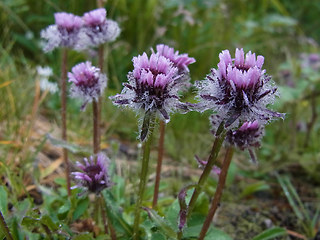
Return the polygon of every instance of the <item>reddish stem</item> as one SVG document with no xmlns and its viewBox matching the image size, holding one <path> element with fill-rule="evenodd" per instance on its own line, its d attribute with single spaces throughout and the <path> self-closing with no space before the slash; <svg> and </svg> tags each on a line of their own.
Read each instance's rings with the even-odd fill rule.
<svg viewBox="0 0 320 240">
<path fill-rule="evenodd" d="M 66 118 L 67 90 L 66 82 L 67 80 L 67 57 L 68 51 L 67 49 L 63 49 L 62 55 L 61 72 L 61 83 L 60 81 L 61 87 L 61 122 L 62 134 L 62 138 L 66 143 L 67 141 L 67 125 Z M 67 190 L 69 198 L 71 196 L 71 192 L 70 187 L 71 187 L 70 180 L 70 168 L 68 158 L 68 153 L 66 148 L 63 148 L 63 158 L 65 165 L 65 170 L 67 185 Z"/>
<path fill-rule="evenodd" d="M 162 163 L 164 151 L 164 143 L 165 129 L 165 125 L 164 121 L 160 121 L 160 135 L 158 149 L 158 155 L 157 164 L 156 175 L 154 192 L 152 208 L 154 209 L 157 205 L 159 190 L 159 189 L 161 174 Z"/>
<path fill-rule="evenodd" d="M 218 185 L 208 214 L 202 228 L 198 240 L 203 240 L 210 226 L 210 224 L 219 205 L 226 180 L 227 175 L 233 154 L 233 148 L 229 147 L 227 150 L 219 178 Z"/>
<path fill-rule="evenodd" d="M 100 150 L 100 144 L 99 137 L 100 139 L 99 128 L 99 103 L 95 100 L 94 99 L 92 103 L 93 109 L 93 148 L 94 154 L 97 154 Z"/>
</svg>

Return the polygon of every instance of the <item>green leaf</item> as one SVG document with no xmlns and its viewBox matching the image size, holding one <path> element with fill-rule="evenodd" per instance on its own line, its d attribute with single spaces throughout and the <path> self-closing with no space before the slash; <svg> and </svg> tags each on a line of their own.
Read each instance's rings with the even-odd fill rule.
<svg viewBox="0 0 320 240">
<path fill-rule="evenodd" d="M 90 235 L 92 234 L 86 233 L 82 234 L 80 234 L 72 238 L 72 240 L 91 240 L 94 238 Z"/>
<path fill-rule="evenodd" d="M 152 240 L 166 240 L 167 239 L 162 233 L 156 232 L 158 233 L 153 233 L 151 239 Z"/>
<path fill-rule="evenodd" d="M 176 239 L 177 234 L 172 228 L 169 222 L 163 217 L 159 216 L 155 210 L 147 208 L 143 208 L 148 212 L 149 217 L 154 224 L 160 229 L 160 231 L 166 234 L 166 236 L 171 238 Z"/>
<path fill-rule="evenodd" d="M 189 220 L 188 224 L 184 232 L 183 236 L 186 238 L 197 238 L 199 235 L 205 220 L 205 215 L 200 214 L 198 213 L 194 213 Z M 232 238 L 227 234 L 221 230 L 211 227 L 210 227 L 205 239 L 208 240 L 214 239 L 215 240 L 232 240 Z"/>
<path fill-rule="evenodd" d="M 132 228 L 125 220 L 122 216 L 122 214 L 120 210 L 120 208 L 115 200 L 109 190 L 105 190 L 101 192 L 104 198 L 106 206 L 106 211 L 109 219 L 111 219 L 112 223 L 112 224 L 116 230 L 117 231 L 126 234 L 126 235 L 131 237 L 132 235 Z"/>
<path fill-rule="evenodd" d="M 71 205 L 70 202 L 67 202 L 59 208 L 58 212 L 58 216 L 59 220 L 62 220 L 66 218 L 70 210 Z"/>
<path fill-rule="evenodd" d="M 7 204 L 8 206 L 7 199 L 7 192 L 3 186 L 0 186 L 0 211 L 4 214 L 2 215 L 6 215 L 7 213 Z"/>
<path fill-rule="evenodd" d="M 83 198 L 85 199 L 81 199 L 78 203 L 76 208 L 73 213 L 73 221 L 77 220 L 87 209 L 89 205 L 89 201 L 88 198 Z"/>
<path fill-rule="evenodd" d="M 50 216 L 46 215 L 45 215 L 41 217 L 40 222 L 48 227 L 50 227 L 48 228 L 52 231 L 56 231 L 58 230 L 58 226 L 54 223 Z"/>
<path fill-rule="evenodd" d="M 259 181 L 261 182 L 258 182 L 248 185 L 242 192 L 240 196 L 240 198 L 241 198 L 251 195 L 256 192 L 270 189 L 270 186 L 263 181 Z"/>
<path fill-rule="evenodd" d="M 291 183 L 288 177 L 281 177 L 280 175 L 276 174 L 276 176 L 281 187 L 290 205 L 294 211 L 298 219 L 303 220 L 308 220 L 310 219 L 307 213 L 306 212 L 304 207 L 297 193 Z"/>
<path fill-rule="evenodd" d="M 211 239 L 218 240 L 233 240 L 230 236 L 221 230 L 217 229 L 218 228 L 213 228 L 211 227 L 205 238 L 205 240 L 213 240 Z"/>
<path fill-rule="evenodd" d="M 277 227 L 273 227 L 275 228 L 268 229 L 254 237 L 252 240 L 266 240 L 275 239 L 276 237 L 285 236 L 287 235 L 287 231 L 283 228 Z"/>
<path fill-rule="evenodd" d="M 28 227 L 34 226 L 33 227 L 41 221 L 38 219 L 27 216 L 23 218 L 22 221 L 22 225 Z"/>
</svg>

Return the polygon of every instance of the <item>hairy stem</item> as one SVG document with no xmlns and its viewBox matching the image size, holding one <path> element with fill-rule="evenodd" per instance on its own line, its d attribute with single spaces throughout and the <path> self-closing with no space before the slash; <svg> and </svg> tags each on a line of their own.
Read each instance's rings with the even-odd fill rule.
<svg viewBox="0 0 320 240">
<path fill-rule="evenodd" d="M 67 128 L 66 115 L 66 111 L 67 105 L 66 107 L 67 101 L 67 83 L 66 85 L 67 77 L 67 57 L 68 51 L 65 47 L 62 51 L 61 75 L 61 83 L 60 81 L 61 87 L 61 120 L 62 136 L 62 140 L 67 141 Z M 67 190 L 69 198 L 71 196 L 71 192 L 70 187 L 71 186 L 70 181 L 70 168 L 68 158 L 68 153 L 66 148 L 63 148 L 63 158 L 65 165 L 65 170 L 67 185 Z"/>
<path fill-rule="evenodd" d="M 202 191 L 204 185 L 212 169 L 216 162 L 217 157 L 220 150 L 225 137 L 225 132 L 223 131 L 220 135 L 216 136 L 215 140 L 213 144 L 211 152 L 206 165 L 200 177 L 197 185 L 196 186 L 188 206 L 187 220 L 189 218 L 192 212 L 199 195 Z"/>
<path fill-rule="evenodd" d="M 99 103 L 95 100 L 94 99 L 92 103 L 93 107 L 93 148 L 94 154 L 97 154 L 100 150 L 100 144 L 99 137 L 100 139 L 99 132 Z"/>
<path fill-rule="evenodd" d="M 159 190 L 160 181 L 161 175 L 161 170 L 163 157 L 164 151 L 164 145 L 165 127 L 165 123 L 164 121 L 160 121 L 160 135 L 158 149 L 158 155 L 157 164 L 156 175 L 154 191 L 152 207 L 154 209 L 157 205 Z"/>
<path fill-rule="evenodd" d="M 229 147 L 227 150 L 225 157 L 219 177 L 218 184 L 216 191 L 214 195 L 214 199 L 213 200 L 208 214 L 202 228 L 198 240 L 203 240 L 210 226 L 210 224 L 218 207 L 219 206 L 222 194 L 225 184 L 228 171 L 232 159 L 233 153 L 233 148 Z"/>
<path fill-rule="evenodd" d="M 4 233 L 7 239 L 8 240 L 13 240 L 13 238 L 7 225 L 1 211 L 0 212 L 0 223 L 2 230 Z"/>
<path fill-rule="evenodd" d="M 153 128 L 154 120 L 155 117 L 153 113 L 150 121 L 149 132 L 149 136 L 147 140 L 145 141 L 143 149 L 142 165 L 141 168 L 140 179 L 138 197 L 136 205 L 135 214 L 134 225 L 133 232 L 133 236 L 132 236 L 134 240 L 138 240 L 139 238 L 139 234 L 140 214 L 142 205 L 143 197 L 145 190 L 147 179 L 148 169 L 150 154 L 150 150 L 152 139 Z"/>
</svg>

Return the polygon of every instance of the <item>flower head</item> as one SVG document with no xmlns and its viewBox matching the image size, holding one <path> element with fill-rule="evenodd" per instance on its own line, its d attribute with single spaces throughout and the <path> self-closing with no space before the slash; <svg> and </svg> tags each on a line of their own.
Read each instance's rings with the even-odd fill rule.
<svg viewBox="0 0 320 240">
<path fill-rule="evenodd" d="M 85 49 L 91 47 L 95 47 L 106 42 L 110 42 L 115 40 L 120 34 L 120 29 L 116 21 L 108 20 L 106 17 L 106 10 L 103 8 L 98 8 L 100 9 L 93 10 L 84 14 L 83 18 L 84 22 L 84 26 L 80 34 L 81 38 L 77 46 L 80 49 Z"/>
<path fill-rule="evenodd" d="M 211 72 L 204 81 L 197 82 L 196 85 L 199 90 L 197 98 L 201 101 L 198 106 L 201 112 L 208 109 L 216 110 L 218 117 L 221 121 L 215 121 L 218 119 L 214 118 L 216 125 L 213 126 L 215 130 L 221 122 L 224 122 L 226 127 L 232 128 L 239 125 L 239 122 L 252 121 L 257 120 L 261 123 L 265 123 L 275 118 L 283 118 L 284 114 L 275 112 L 268 109 L 267 105 L 272 104 L 275 98 L 277 89 L 270 76 L 266 75 L 264 70 L 261 69 L 264 62 L 264 57 L 259 55 L 256 59 L 255 53 L 249 51 L 245 57 L 243 49 L 236 49 L 235 57 L 233 60 L 228 50 L 224 50 L 219 56 L 220 60 L 218 64 L 218 69 L 212 69 Z"/>
<path fill-rule="evenodd" d="M 107 77 L 103 74 L 100 73 L 100 69 L 92 66 L 91 62 L 86 62 L 80 63 L 73 67 L 71 72 L 68 73 L 69 82 L 73 83 L 70 89 L 71 96 L 76 98 L 80 98 L 83 100 L 83 104 L 81 108 L 83 110 L 88 102 L 95 100 L 99 100 L 97 99 L 102 95 L 105 88 L 107 84 Z"/>
<path fill-rule="evenodd" d="M 173 66 L 177 68 L 179 77 L 177 77 L 175 81 L 178 82 L 183 82 L 185 86 L 181 85 L 182 90 L 186 89 L 187 90 L 191 85 L 189 81 L 190 81 L 190 77 L 188 65 L 194 63 L 195 59 L 188 56 L 188 54 L 179 54 L 179 51 L 175 51 L 174 48 L 172 48 L 168 46 L 163 44 L 160 44 L 156 46 L 157 53 L 156 51 L 156 53 L 167 58 L 168 59 L 173 63 Z M 154 52 L 153 48 L 151 52 Z"/>
<path fill-rule="evenodd" d="M 188 65 L 193 63 L 196 62 L 194 58 L 189 57 L 188 54 L 179 54 L 179 51 L 174 51 L 174 48 L 170 48 L 169 46 L 162 44 L 160 44 L 156 46 L 156 49 L 158 54 L 167 58 L 172 62 L 173 62 L 174 66 L 178 68 L 179 72 L 189 72 L 189 70 Z"/>
<path fill-rule="evenodd" d="M 82 21 L 81 17 L 69 13 L 61 12 L 60 13 L 56 13 L 54 14 L 55 22 L 59 29 L 60 28 L 66 30 L 70 32 L 75 30 L 81 28 L 83 24 L 83 19 Z"/>
<path fill-rule="evenodd" d="M 232 145 L 238 148 L 243 151 L 247 149 L 248 150 L 253 161 L 256 162 L 255 153 L 254 155 L 253 148 L 261 147 L 260 146 L 261 138 L 262 138 L 264 134 L 264 130 L 262 126 L 259 125 L 258 121 L 254 121 L 252 122 L 245 122 L 239 129 L 232 131 L 234 130 L 230 130 L 227 132 L 226 139 L 226 143 L 230 145 Z"/>
<path fill-rule="evenodd" d="M 80 171 L 71 173 L 78 184 L 72 188 L 83 188 L 86 190 L 96 194 L 100 193 L 103 189 L 108 188 L 112 185 L 108 172 L 109 163 L 110 161 L 108 157 L 102 153 L 98 153 L 96 163 L 94 162 L 94 158 L 92 155 L 89 159 L 85 158 L 84 163 L 77 162 L 76 164 Z"/>
<path fill-rule="evenodd" d="M 174 80 L 179 77 L 177 68 L 173 66 L 173 63 L 165 57 L 158 54 L 152 53 L 149 59 L 145 52 L 144 54 L 133 58 L 134 71 L 128 73 L 128 83 L 124 83 L 124 88 L 121 93 L 111 97 L 114 104 L 119 105 L 127 106 L 137 110 L 142 110 L 146 113 L 158 113 L 167 122 L 169 122 L 170 118 L 169 114 L 177 109 L 188 110 L 187 105 L 179 101 L 179 97 L 178 92 L 182 84 Z M 144 140 L 145 136 L 140 139 Z"/>
<path fill-rule="evenodd" d="M 47 52 L 51 51 L 57 47 L 61 47 L 76 48 L 76 45 L 79 40 L 79 34 L 80 30 L 83 25 L 83 21 L 81 17 L 68 13 L 63 12 L 59 12 L 54 14 L 55 20 L 55 24 L 49 26 L 45 29 L 41 31 L 41 37 L 45 40 L 44 51 Z"/>
</svg>

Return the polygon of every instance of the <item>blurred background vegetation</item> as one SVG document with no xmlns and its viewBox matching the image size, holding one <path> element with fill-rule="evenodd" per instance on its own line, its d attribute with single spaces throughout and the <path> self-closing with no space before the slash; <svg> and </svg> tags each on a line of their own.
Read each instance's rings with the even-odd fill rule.
<svg viewBox="0 0 320 240">
<path fill-rule="evenodd" d="M 267 126 L 266 133 L 262 146 L 258 153 L 260 166 L 252 166 L 246 153 L 239 152 L 235 158 L 230 175 L 228 191 L 225 195 L 226 201 L 247 200 L 259 201 L 277 196 L 287 203 L 286 197 L 290 198 L 285 189 L 289 185 L 295 188 L 309 214 L 316 211 L 315 203 L 320 202 L 320 122 L 318 117 L 320 110 L 320 52 L 319 48 L 320 36 L 320 1 L 280 0 L 129 0 L 108 0 L 105 4 L 107 11 L 107 17 L 118 22 L 122 30 L 120 37 L 105 48 L 106 59 L 105 68 L 109 78 L 109 84 L 103 105 L 102 143 L 104 148 L 111 148 L 113 141 L 136 149 L 137 119 L 134 113 L 126 110 L 120 111 L 111 104 L 107 96 L 120 92 L 128 71 L 132 70 L 132 57 L 154 48 L 159 43 L 165 43 L 196 59 L 196 63 L 190 66 L 191 80 L 202 80 L 218 62 L 218 54 L 225 49 L 229 49 L 231 53 L 238 47 L 265 56 L 265 68 L 279 86 L 281 96 L 273 108 L 287 114 L 285 121 L 278 121 Z M 17 203 L 29 190 L 21 183 L 30 178 L 30 171 L 35 173 L 29 181 L 36 185 L 40 182 L 43 172 L 37 172 L 35 163 L 43 149 L 46 131 L 35 138 L 32 133 L 38 119 L 46 119 L 50 124 L 47 131 L 53 133 L 55 124 L 59 122 L 59 95 L 40 92 L 37 84 L 38 78 L 35 66 L 50 66 L 55 74 L 49 80 L 57 83 L 59 79 L 60 53 L 57 49 L 51 54 L 44 54 L 41 48 L 40 31 L 54 22 L 53 13 L 60 11 L 65 11 L 80 15 L 89 10 L 97 8 L 95 1 L 79 0 L 0 0 L 0 98 L 0 176 L 5 176 L 12 187 L 5 190 L 14 193 L 11 197 L 12 204 Z M 209 151 L 213 138 L 209 130 L 209 113 L 200 114 L 192 112 L 185 115 L 175 115 L 168 125 L 165 146 L 167 163 L 176 167 L 164 181 L 163 188 L 167 196 L 173 196 L 189 181 L 196 181 L 198 174 L 190 172 L 186 177 L 178 167 L 183 164 L 196 169 L 195 154 L 205 158 Z M 91 108 L 79 114 L 79 102 L 70 99 L 68 106 L 68 126 L 70 130 L 70 142 L 82 146 L 91 147 Z M 291 200 L 285 212 L 290 212 L 300 221 L 288 224 L 280 220 L 275 222 L 282 226 L 290 228 L 312 239 L 318 230 L 319 221 L 312 225 L 311 230 L 300 225 L 307 220 L 297 213 L 300 206 L 294 206 L 299 200 Z M 73 65 L 88 58 L 95 56 L 96 52 L 84 53 L 70 52 L 69 57 L 69 71 Z M 210 196 L 216 183 L 213 178 L 206 191 Z M 193 91 L 184 94 L 185 101 L 193 101 Z M 235 188 L 232 184 L 236 178 L 242 179 Z M 137 175 L 129 176 L 130 171 L 123 174 L 131 180 Z M 236 233 L 235 229 L 225 229 L 230 234 Z M 71 155 L 72 162 L 78 159 L 78 155 Z M 182 181 L 169 182 L 177 178 Z"/>
</svg>

